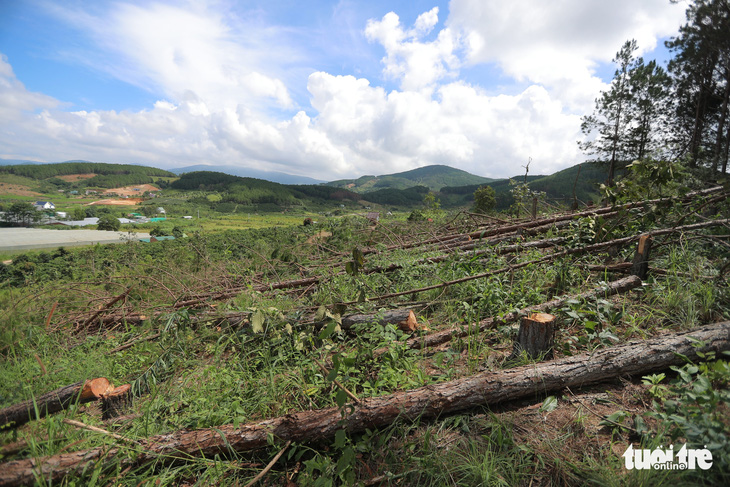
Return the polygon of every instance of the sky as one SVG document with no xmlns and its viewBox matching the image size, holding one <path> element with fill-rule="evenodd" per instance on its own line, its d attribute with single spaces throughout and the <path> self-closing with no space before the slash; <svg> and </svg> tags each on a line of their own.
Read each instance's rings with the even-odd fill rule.
<svg viewBox="0 0 730 487">
<path fill-rule="evenodd" d="M 640 56 L 664 63 L 669 57 L 663 42 L 678 33 L 688 3 L 665 0 L 507 0 L 397 1 L 367 0 L 315 1 L 271 0 L 88 1 L 0 0 L 0 158 L 53 162 L 68 160 L 141 164 L 169 169 L 198 164 L 231 165 L 329 180 L 398 172 L 440 163 L 483 176 L 501 178 L 521 174 L 530 160 L 530 174 L 549 174 L 586 160 L 578 147 L 581 117 L 593 112 L 596 97 L 609 86 L 615 68 L 611 61 L 625 40 L 637 39 Z"/>
</svg>

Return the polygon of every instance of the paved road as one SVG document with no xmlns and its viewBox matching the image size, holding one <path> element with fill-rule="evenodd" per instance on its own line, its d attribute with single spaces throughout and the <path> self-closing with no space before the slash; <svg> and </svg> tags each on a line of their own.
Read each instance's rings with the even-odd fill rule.
<svg viewBox="0 0 730 487">
<path fill-rule="evenodd" d="M 89 230 L 59 230 L 24 228 L 0 228 L 0 250 L 7 251 L 22 250 L 90 245 L 98 243 L 121 243 L 127 241 L 128 234 L 124 232 Z M 136 233 L 136 238 L 150 238 L 148 233 Z"/>
</svg>

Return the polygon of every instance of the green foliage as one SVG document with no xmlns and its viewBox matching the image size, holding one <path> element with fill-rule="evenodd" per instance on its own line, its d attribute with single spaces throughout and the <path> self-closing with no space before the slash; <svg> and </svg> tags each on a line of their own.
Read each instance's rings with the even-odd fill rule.
<svg viewBox="0 0 730 487">
<path fill-rule="evenodd" d="M 624 202 L 684 195 L 688 190 L 686 184 L 689 178 L 689 174 L 684 165 L 679 161 L 671 161 L 648 159 L 635 161 L 627 166 L 626 174 L 613 188 L 601 184 L 601 190 L 605 198 L 612 202 Z"/>
<path fill-rule="evenodd" d="M 415 186 L 405 189 L 395 189 L 391 188 L 368 192 L 360 195 L 363 200 L 378 204 L 387 205 L 410 206 L 421 205 L 428 194 L 432 194 L 426 186 Z"/>
<path fill-rule="evenodd" d="M 63 162 L 65 163 L 22 165 L 0 166 L 0 173 L 7 173 L 39 180 L 46 180 L 56 188 L 67 188 L 74 186 L 56 178 L 57 176 L 94 173 L 94 177 L 83 181 L 84 185 L 97 187 L 108 188 L 153 182 L 154 177 L 174 177 L 174 174 L 164 170 L 145 166 L 83 162 Z"/>
<path fill-rule="evenodd" d="M 707 448 L 712 453 L 713 467 L 707 471 L 686 471 L 686 478 L 694 478 L 706 485 L 725 485 L 730 479 L 730 438 L 727 425 L 727 406 L 730 402 L 730 363 L 725 360 L 717 360 L 714 351 L 707 354 L 697 353 L 702 363 L 696 364 L 690 362 L 680 367 L 670 367 L 677 375 L 668 387 L 664 387 L 653 394 L 659 402 L 655 404 L 655 411 L 649 415 L 658 421 L 659 429 L 656 434 L 667 438 L 668 442 L 676 443 L 680 438 L 686 439 L 687 448 Z"/>
<path fill-rule="evenodd" d="M 121 228 L 121 224 L 119 220 L 115 217 L 109 214 L 107 214 L 100 217 L 97 223 L 97 230 L 116 231 Z"/>
<path fill-rule="evenodd" d="M 489 186 L 482 186 L 475 191 L 473 195 L 474 197 L 474 211 L 477 213 L 481 213 L 486 214 L 492 211 L 496 205 L 496 194 L 493 188 Z"/>
<path fill-rule="evenodd" d="M 30 225 L 31 223 L 39 220 L 42 214 L 36 210 L 32 203 L 26 202 L 14 202 L 5 211 L 4 220 L 9 223 L 26 226 Z"/>
</svg>

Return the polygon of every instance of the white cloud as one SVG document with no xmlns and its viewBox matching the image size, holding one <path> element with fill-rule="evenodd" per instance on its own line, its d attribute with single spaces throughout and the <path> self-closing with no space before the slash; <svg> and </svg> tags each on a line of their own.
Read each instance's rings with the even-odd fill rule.
<svg viewBox="0 0 730 487">
<path fill-rule="evenodd" d="M 401 88 L 406 91 L 423 90 L 429 91 L 433 89 L 436 82 L 447 76 L 454 76 L 459 64 L 455 51 L 458 47 L 458 41 L 449 29 L 442 29 L 434 41 L 424 41 L 423 37 L 430 33 L 438 21 L 438 7 L 434 8 L 428 12 L 422 14 L 417 18 L 414 29 L 405 30 L 400 22 L 399 16 L 393 12 L 388 13 L 380 20 L 370 20 L 365 30 L 368 40 L 380 42 L 387 52 L 382 61 L 385 66 L 384 71 L 387 76 L 401 81 Z"/>
<path fill-rule="evenodd" d="M 659 38 L 676 34 L 684 19 L 685 4 L 671 4 L 666 0 L 618 0 L 611 2 L 600 0 L 568 0 L 557 2 L 537 2 L 529 0 L 451 0 L 447 26 L 461 33 L 468 47 L 467 61 L 472 64 L 495 63 L 510 77 L 543 85 L 573 110 L 582 111 L 591 110 L 594 99 L 605 84 L 594 72 L 599 63 L 609 63 L 626 39 L 636 38 L 641 54 L 653 50 Z"/>
<path fill-rule="evenodd" d="M 360 27 L 374 48 L 386 50 L 382 62 L 383 73 L 399 82 L 399 90 L 388 91 L 367 78 L 316 71 L 308 76 L 309 106 L 300 111 L 288 93 L 304 88 L 287 85 L 286 68 L 299 51 L 276 38 L 281 29 L 254 25 L 201 2 L 182 7 L 159 4 L 116 4 L 110 12 L 94 15 L 57 8 L 57 14 L 90 33 L 101 47 L 90 58 L 95 68 L 159 94 L 161 99 L 144 111 L 108 110 L 67 111 L 58 100 L 26 90 L 4 57 L 0 58 L 0 144 L 5 156 L 46 160 L 83 159 L 112 162 L 132 162 L 171 167 L 202 163 L 230 164 L 328 179 L 395 172 L 431 164 L 448 164 L 483 176 L 504 177 L 519 174 L 530 156 L 534 160 L 530 172 L 547 174 L 584 160 L 575 142 L 580 138 L 580 116 L 592 110 L 593 100 L 604 85 L 595 73 L 597 63 L 608 62 L 623 41 L 634 36 L 648 50 L 658 36 L 675 33 L 679 18 L 676 7 L 658 0 L 607 6 L 602 2 L 573 0 L 550 2 L 453 0 L 446 26 L 438 30 L 438 7 L 420 14 L 410 28 L 393 11 Z M 495 94 L 492 88 L 459 80 L 460 71 L 485 63 L 497 65 L 509 79 L 522 82 L 511 86 L 510 94 Z"/>
<path fill-rule="evenodd" d="M 282 108 L 292 108 L 294 104 L 284 82 L 276 75 L 292 60 L 301 57 L 293 47 L 282 45 L 277 39 L 277 30 L 252 25 L 224 10 L 216 10 L 202 3 L 184 6 L 155 3 L 142 6 L 125 3 L 115 4 L 100 16 L 56 6 L 51 9 L 58 16 L 84 30 L 104 53 L 74 53 L 79 60 L 122 80 L 149 90 L 162 93 L 174 100 L 180 100 L 185 93 L 192 92 L 215 108 L 241 104 L 265 106 L 272 101 Z"/>
<path fill-rule="evenodd" d="M 318 110 L 315 127 L 328 134 L 331 140 L 341 148 L 354 173 L 378 174 L 395 172 L 429 164 L 450 164 L 482 175 L 503 177 L 519 173 L 520 166 L 532 156 L 539 171 L 548 173 L 573 163 L 579 158 L 576 144 L 580 123 L 579 116 L 565 114 L 561 103 L 552 99 L 544 88 L 534 86 L 515 96 L 489 96 L 476 87 L 458 82 L 440 86 L 435 99 L 423 92 L 385 92 L 382 88 L 370 86 L 369 81 L 348 76 L 333 76 L 326 73 L 315 73 L 310 77 L 309 88 L 312 94 L 312 106 Z"/>
<path fill-rule="evenodd" d="M 0 53 L 0 123 L 10 123 L 20 117 L 24 112 L 33 111 L 40 108 L 51 108 L 59 105 L 59 102 L 51 97 L 39 93 L 35 93 L 27 91 L 22 83 L 17 79 L 7 58 L 4 54 Z"/>
</svg>

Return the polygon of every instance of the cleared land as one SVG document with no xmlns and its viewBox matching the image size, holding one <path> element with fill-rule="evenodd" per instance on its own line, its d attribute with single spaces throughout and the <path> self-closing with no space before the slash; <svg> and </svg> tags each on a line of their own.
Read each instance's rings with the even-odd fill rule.
<svg viewBox="0 0 730 487">
<path fill-rule="evenodd" d="M 91 230 L 56 230 L 25 228 L 0 228 L 0 250 L 7 251 L 24 250 L 44 248 L 53 248 L 61 246 L 67 247 L 74 246 L 90 245 L 98 243 L 123 243 L 127 238 L 129 234 L 122 232 Z M 136 233 L 136 238 L 148 238 L 150 234 L 144 233 Z"/>
<path fill-rule="evenodd" d="M 160 189 L 150 184 L 139 184 L 130 186 L 114 188 L 106 190 L 104 194 L 114 193 L 120 196 L 141 196 L 145 192 L 149 191 L 152 192 L 156 191 L 160 191 Z"/>
<path fill-rule="evenodd" d="M 88 203 L 88 205 L 112 205 L 133 206 L 138 205 L 145 200 L 142 198 L 128 198 L 126 199 L 104 199 Z"/>
</svg>

